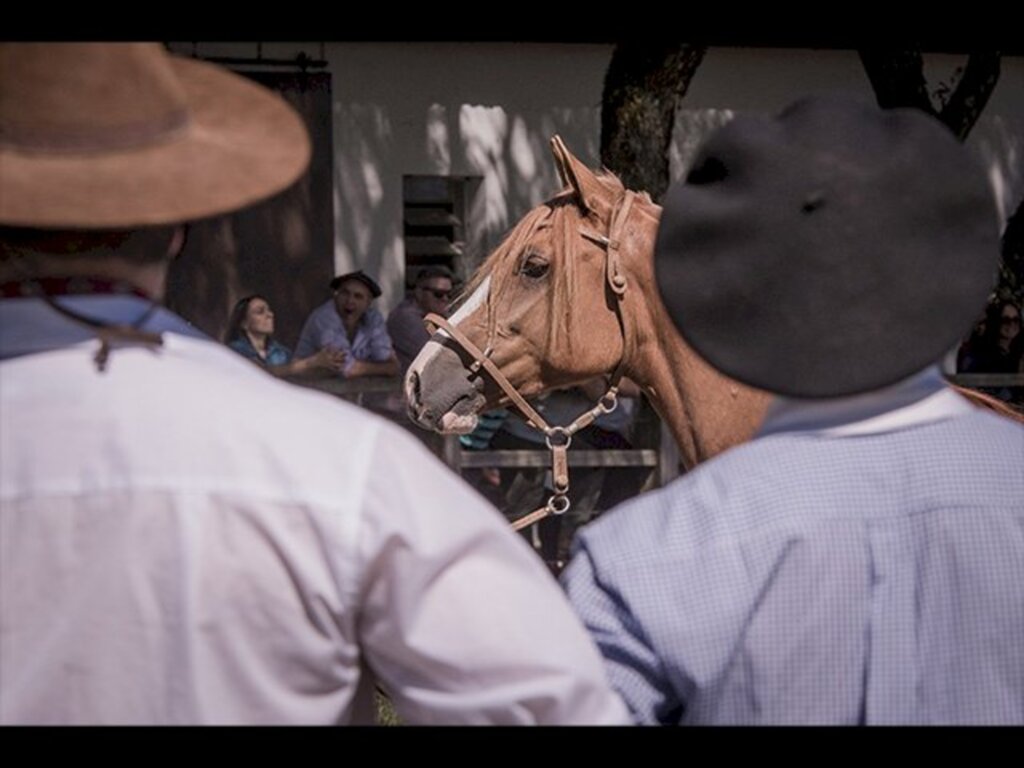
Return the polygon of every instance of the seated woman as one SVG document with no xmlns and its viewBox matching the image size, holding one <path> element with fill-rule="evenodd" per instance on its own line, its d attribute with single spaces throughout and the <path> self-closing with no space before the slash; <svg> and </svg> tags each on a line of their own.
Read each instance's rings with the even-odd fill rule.
<svg viewBox="0 0 1024 768">
<path fill-rule="evenodd" d="M 342 351 L 326 347 L 309 356 L 300 359 L 294 358 L 288 347 L 273 339 L 274 325 L 274 314 L 267 299 L 259 295 L 252 295 L 240 299 L 233 308 L 223 340 L 230 348 L 263 367 L 278 377 L 339 372 L 344 364 L 345 356 Z"/>
<path fill-rule="evenodd" d="M 334 295 L 330 299 L 315 309 L 305 321 L 295 352 L 300 357 L 313 354 L 327 346 L 342 350 L 346 356 L 341 373 L 346 378 L 365 376 L 397 376 L 400 368 L 382 313 L 371 306 L 373 300 L 381 295 L 381 290 L 375 281 L 360 270 L 336 277 L 329 283 Z"/>
<path fill-rule="evenodd" d="M 1013 301 L 1006 298 L 992 302 L 987 306 L 984 318 L 977 326 L 973 334 L 960 348 L 958 369 L 961 373 L 1024 373 L 1024 333 L 1021 328 L 1021 308 Z M 1004 401 L 1024 405 L 1024 387 L 999 387 L 984 387 L 979 389 Z"/>
</svg>

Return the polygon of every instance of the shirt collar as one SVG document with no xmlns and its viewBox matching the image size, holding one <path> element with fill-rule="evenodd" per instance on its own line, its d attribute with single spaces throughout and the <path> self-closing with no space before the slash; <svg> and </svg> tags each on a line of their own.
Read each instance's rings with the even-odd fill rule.
<svg viewBox="0 0 1024 768">
<path fill-rule="evenodd" d="M 27 297 L 0 299 L 0 359 L 6 359 L 75 345 L 95 338 L 95 332 L 61 315 L 40 299 Z M 150 301 L 137 296 L 120 294 L 62 296 L 54 299 L 64 306 L 88 318 L 111 324 L 133 325 L 150 312 L 152 305 Z M 158 307 L 138 326 L 138 330 L 156 333 L 169 332 L 204 339 L 208 337 L 186 321 L 162 307 Z"/>
<path fill-rule="evenodd" d="M 770 403 L 763 423 L 758 433 L 758 437 L 783 432 L 803 431 L 838 436 L 846 436 L 887 433 L 914 426 L 943 420 L 971 412 L 973 407 L 947 385 L 937 365 L 932 366 L 891 386 L 855 396 L 817 400 L 801 399 L 775 396 Z"/>
</svg>

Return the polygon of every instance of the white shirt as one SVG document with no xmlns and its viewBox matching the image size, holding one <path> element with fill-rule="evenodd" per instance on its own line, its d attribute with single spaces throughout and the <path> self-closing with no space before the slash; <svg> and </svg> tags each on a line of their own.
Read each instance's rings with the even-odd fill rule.
<svg viewBox="0 0 1024 768">
<path fill-rule="evenodd" d="M 626 710 L 609 688 L 596 650 L 541 561 L 488 504 L 404 431 L 341 401 L 281 382 L 217 343 L 167 332 L 161 349 L 130 347 L 113 350 L 104 374 L 93 364 L 94 340 L 0 361 L 0 723 L 372 723 L 372 683 L 378 679 L 407 723 L 626 723 Z M 41 305 L 32 299 L 0 301 L 0 357 L 5 333 L 25 347 L 22 330 Z"/>
</svg>

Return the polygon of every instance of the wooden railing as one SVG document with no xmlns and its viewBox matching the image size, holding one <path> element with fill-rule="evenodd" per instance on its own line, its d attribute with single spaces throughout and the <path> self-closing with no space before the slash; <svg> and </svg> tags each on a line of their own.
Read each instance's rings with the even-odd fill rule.
<svg viewBox="0 0 1024 768">
<path fill-rule="evenodd" d="M 405 414 L 401 377 L 365 377 L 353 380 L 335 379 L 308 379 L 295 382 L 345 399 L 371 410 L 408 430 L 457 473 L 488 468 L 516 470 L 534 468 L 550 468 L 552 459 L 550 451 L 538 443 L 537 448 L 471 450 L 463 447 L 456 436 L 442 436 L 417 428 Z M 647 473 L 630 473 L 628 485 L 621 488 L 627 493 L 644 492 L 669 483 L 680 474 L 680 456 L 676 442 L 664 423 L 645 400 L 638 404 L 632 443 L 638 447 L 627 449 L 597 449 L 573 445 L 567 453 L 572 488 L 572 468 L 647 469 Z M 1018 374 L 959 374 L 946 376 L 949 381 L 965 387 L 1004 388 L 1024 388 L 1024 373 Z M 555 574 L 562 565 L 558 555 L 544 556 Z M 531 528 L 534 547 L 543 550 L 536 527 Z M 512 512 L 500 501 L 494 501 L 507 515 Z M 601 503 L 588 495 L 591 503 Z"/>
<path fill-rule="evenodd" d="M 665 485 L 679 475 L 679 454 L 674 438 L 652 409 L 645 405 L 635 431 L 634 443 L 640 447 L 629 449 L 607 449 L 571 448 L 567 454 L 570 467 L 602 467 L 606 468 L 649 467 L 651 474 L 643 489 Z M 444 462 L 461 475 L 462 469 L 492 467 L 501 468 L 521 468 L 551 466 L 550 452 L 541 445 L 534 449 L 469 450 L 462 447 L 457 437 L 447 436 L 433 441 L 426 440 Z M 408 429 L 422 438 L 421 431 L 399 410 L 383 410 L 373 404 L 373 395 L 402 395 L 402 377 L 362 377 L 357 379 L 325 378 L 292 379 L 293 383 L 332 394 L 368 408 Z"/>
<path fill-rule="evenodd" d="M 1014 388 L 1024 388 L 1024 372 L 1018 373 L 967 373 L 947 374 L 946 379 L 953 383 L 964 387 L 975 388 L 999 388 L 1003 387 Z"/>
<path fill-rule="evenodd" d="M 400 394 L 402 390 L 402 378 L 397 376 L 366 376 L 352 379 L 346 379 L 338 377 L 295 377 L 287 379 L 292 383 L 325 392 L 362 405 L 367 394 Z"/>
</svg>

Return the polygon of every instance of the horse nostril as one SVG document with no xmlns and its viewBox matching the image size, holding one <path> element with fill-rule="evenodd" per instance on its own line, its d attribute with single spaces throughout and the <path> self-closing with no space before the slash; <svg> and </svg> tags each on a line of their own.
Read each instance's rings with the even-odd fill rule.
<svg viewBox="0 0 1024 768">
<path fill-rule="evenodd" d="M 408 412 L 413 419 L 417 419 L 422 408 L 420 398 L 420 381 L 417 373 L 412 371 L 407 374 L 405 385 L 406 404 Z"/>
<path fill-rule="evenodd" d="M 418 405 L 421 403 L 421 383 L 419 375 L 416 371 L 410 372 L 411 396 L 411 401 Z"/>
</svg>

